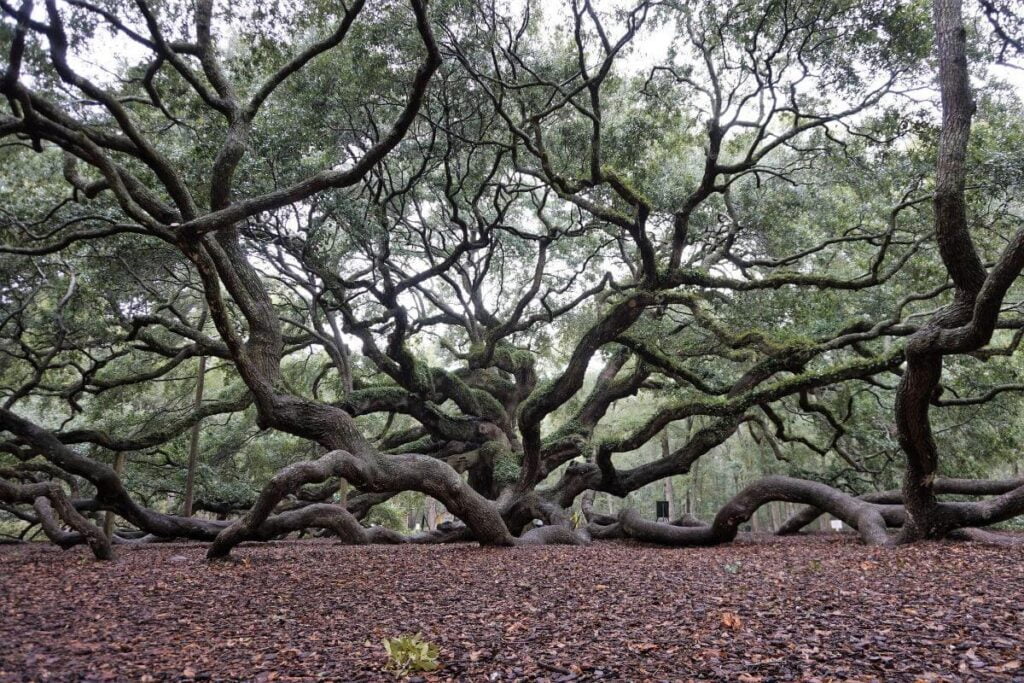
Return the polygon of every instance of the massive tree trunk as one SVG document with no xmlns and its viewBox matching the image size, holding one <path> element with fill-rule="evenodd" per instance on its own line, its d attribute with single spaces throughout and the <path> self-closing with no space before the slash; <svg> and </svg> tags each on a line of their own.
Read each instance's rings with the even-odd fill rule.
<svg viewBox="0 0 1024 683">
<path fill-rule="evenodd" d="M 938 398 L 944 355 L 974 351 L 988 343 L 995 327 L 1003 297 L 1024 263 L 1024 245 L 1019 231 L 990 272 L 985 269 L 970 236 L 965 195 L 967 149 L 974 110 L 966 56 L 966 34 L 959 0 L 935 0 L 933 7 L 939 74 L 938 81 L 943 107 L 934 196 L 935 230 L 939 252 L 954 287 L 954 299 L 908 340 L 906 355 L 907 366 L 897 390 L 895 407 L 898 438 L 907 460 L 902 495 L 908 518 L 902 536 L 905 541 L 941 537 L 964 521 L 948 506 L 940 504 L 936 496 L 939 456 L 930 426 L 929 405 Z"/>
</svg>

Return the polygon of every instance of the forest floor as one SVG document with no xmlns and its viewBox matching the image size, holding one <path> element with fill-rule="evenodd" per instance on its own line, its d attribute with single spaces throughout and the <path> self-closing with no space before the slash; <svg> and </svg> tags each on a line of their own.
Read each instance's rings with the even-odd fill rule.
<svg viewBox="0 0 1024 683">
<path fill-rule="evenodd" d="M 540 547 L 485 549 L 469 546 L 345 547 L 322 541 L 273 543 L 236 548 L 237 564 L 203 562 L 204 545 L 184 544 L 120 548 L 117 562 L 97 564 L 82 547 L 66 552 L 39 545 L 0 548 L 0 681 L 39 680 L 371 680 L 391 680 L 381 639 L 417 632 L 440 648 L 439 668 L 425 680 L 610 680 L 835 681 L 1024 680 L 1024 551 L 962 543 L 931 543 L 886 550 L 868 548 L 846 535 L 820 535 L 791 539 L 753 539 L 712 549 L 668 549 L 605 541 L 586 548 Z"/>
</svg>

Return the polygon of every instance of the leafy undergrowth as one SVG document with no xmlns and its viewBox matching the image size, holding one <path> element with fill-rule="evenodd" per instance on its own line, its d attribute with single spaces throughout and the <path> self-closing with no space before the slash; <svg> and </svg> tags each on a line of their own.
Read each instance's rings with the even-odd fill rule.
<svg viewBox="0 0 1024 683">
<path fill-rule="evenodd" d="M 931 543 L 891 550 L 870 549 L 847 537 L 824 536 L 742 543 L 711 549 L 666 549 L 604 542 L 587 548 L 348 547 L 322 542 L 288 542 L 236 548 L 239 564 L 203 563 L 204 546 L 184 544 L 118 549 L 121 558 L 111 564 L 95 563 L 82 548 L 63 553 L 49 547 L 0 548 L 0 680 L 76 679 L 121 680 L 392 680 L 382 640 L 413 632 L 439 647 L 439 670 L 415 675 L 430 680 L 861 680 L 1024 680 L 1024 550 L 959 543 Z"/>
</svg>

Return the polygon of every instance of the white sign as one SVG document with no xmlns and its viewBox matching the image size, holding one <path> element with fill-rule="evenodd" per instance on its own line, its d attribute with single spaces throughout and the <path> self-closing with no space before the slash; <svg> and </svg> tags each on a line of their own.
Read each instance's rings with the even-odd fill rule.
<svg viewBox="0 0 1024 683">
<path fill-rule="evenodd" d="M 834 531 L 842 531 L 843 527 L 843 522 L 839 520 L 832 520 L 830 523 L 831 529 Z"/>
</svg>

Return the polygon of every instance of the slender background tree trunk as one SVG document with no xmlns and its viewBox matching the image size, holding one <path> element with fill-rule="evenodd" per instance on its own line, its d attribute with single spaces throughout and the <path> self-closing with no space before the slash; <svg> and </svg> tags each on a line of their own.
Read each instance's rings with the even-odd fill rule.
<svg viewBox="0 0 1024 683">
<path fill-rule="evenodd" d="M 184 500 L 182 511 L 183 516 L 192 516 L 193 512 L 195 475 L 201 434 L 201 421 L 197 421 L 193 426 L 191 431 L 188 458 Z M 205 381 L 206 357 L 202 355 L 199 359 L 199 363 L 194 403 L 194 409 L 199 410 L 202 405 Z"/>
<path fill-rule="evenodd" d="M 114 528 L 115 516 L 114 511 L 107 511 L 104 518 L 103 531 L 108 539 L 112 538 Z M 126 459 L 126 454 L 122 451 L 118 451 L 115 457 L 114 466 L 114 471 L 120 478 L 123 473 Z"/>
</svg>

